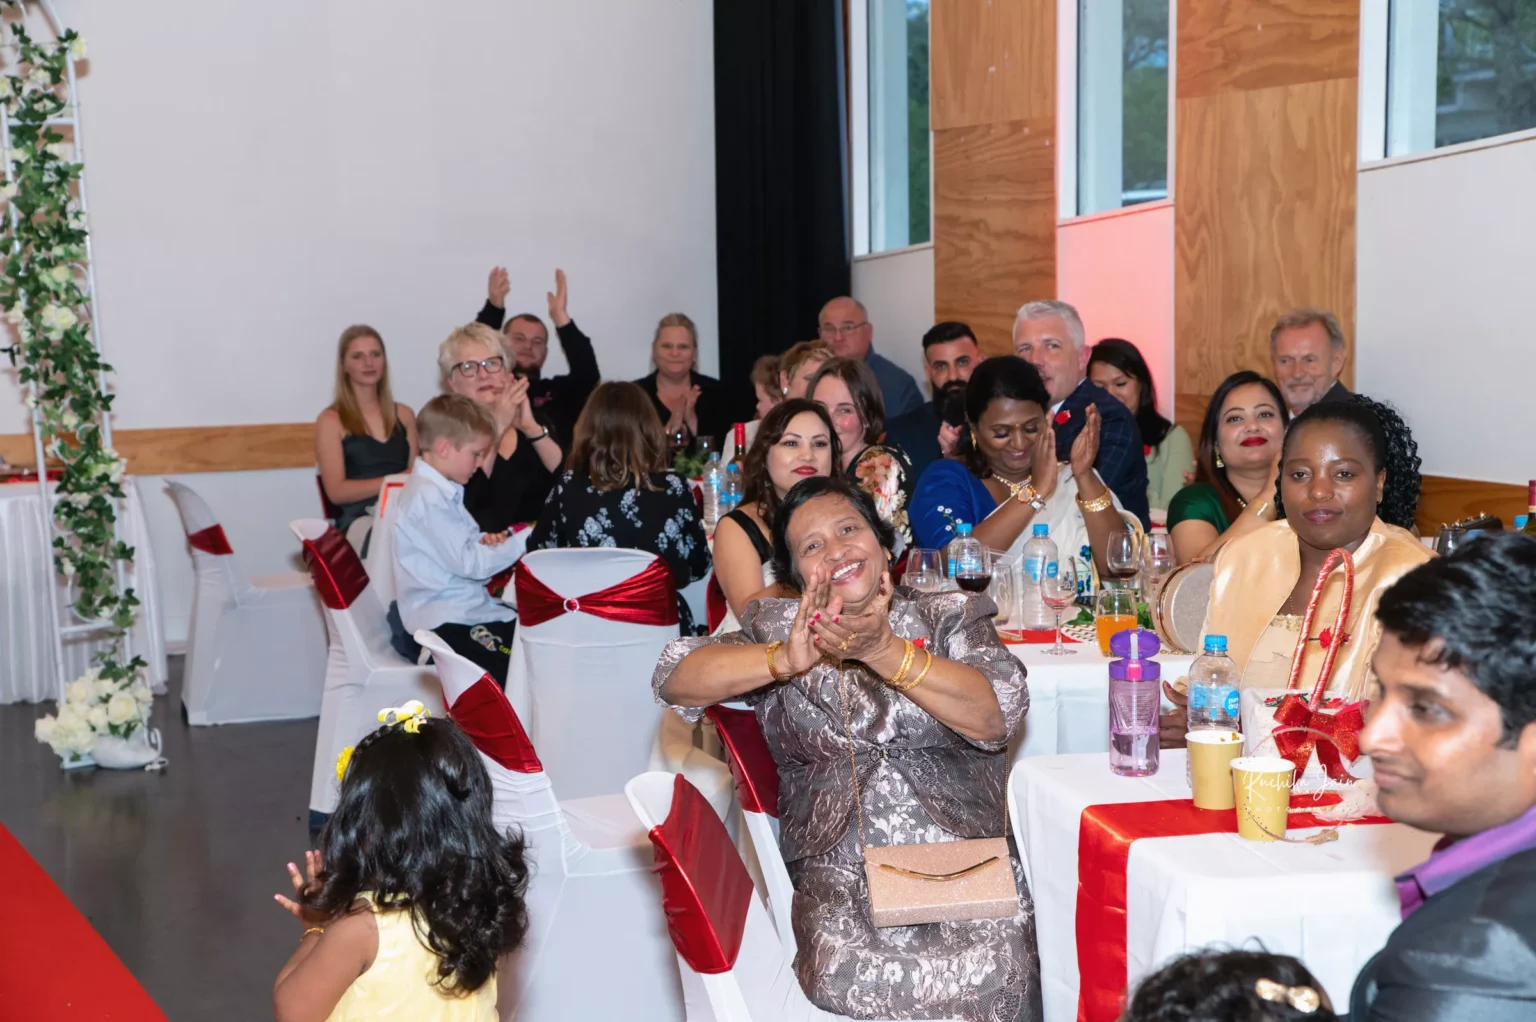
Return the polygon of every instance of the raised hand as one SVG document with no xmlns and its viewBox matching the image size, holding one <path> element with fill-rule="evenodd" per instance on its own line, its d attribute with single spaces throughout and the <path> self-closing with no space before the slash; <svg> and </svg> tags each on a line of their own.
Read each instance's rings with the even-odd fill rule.
<svg viewBox="0 0 1536 1022">
<path fill-rule="evenodd" d="M 855 615 L 841 615 L 841 601 L 835 597 L 820 614 L 812 616 L 811 629 L 821 641 L 817 644 L 827 655 L 840 660 L 866 660 L 886 650 L 895 639 L 889 624 L 889 611 L 894 587 L 888 570 L 882 573 L 877 594 L 863 614 Z"/>
<path fill-rule="evenodd" d="M 1074 477 L 1084 477 L 1092 471 L 1099 451 L 1102 425 L 1102 419 L 1096 406 L 1090 403 L 1085 409 L 1085 424 L 1073 442 L 1070 453 L 1070 464 Z"/>
<path fill-rule="evenodd" d="M 828 574 L 818 564 L 805 580 L 805 587 L 788 638 L 775 657 L 777 669 L 783 675 L 800 675 L 809 670 L 820 659 L 821 652 L 810 624 L 812 618 L 826 606 L 829 587 Z"/>
<path fill-rule="evenodd" d="M 958 447 L 962 427 L 951 425 L 947 423 L 941 423 L 938 435 L 938 443 L 942 456 L 946 458 L 953 458 Z"/>
<path fill-rule="evenodd" d="M 493 306 L 504 309 L 507 296 L 510 290 L 509 274 L 505 267 L 495 267 L 490 271 L 487 288 L 488 299 Z"/>
<path fill-rule="evenodd" d="M 1048 500 L 1056 491 L 1059 480 L 1056 458 L 1056 440 L 1054 427 L 1048 424 L 1036 436 L 1031 462 L 1031 482 L 1041 500 Z"/>
<path fill-rule="evenodd" d="M 557 269 L 555 273 L 556 291 L 546 293 L 549 314 L 556 328 L 570 324 L 571 319 L 567 311 L 567 286 L 566 277 L 563 270 Z"/>
<path fill-rule="evenodd" d="M 304 906 L 301 902 L 306 893 L 317 893 L 321 887 L 317 878 L 323 867 L 319 851 L 310 850 L 305 853 L 305 871 L 302 877 L 295 863 L 287 863 L 287 870 L 296 900 L 275 894 L 275 901 L 296 918 L 307 928 L 324 924 L 328 918 Z"/>
</svg>

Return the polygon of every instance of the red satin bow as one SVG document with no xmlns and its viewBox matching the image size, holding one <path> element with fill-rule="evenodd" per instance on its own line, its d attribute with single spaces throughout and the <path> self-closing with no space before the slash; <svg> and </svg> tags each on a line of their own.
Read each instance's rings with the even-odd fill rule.
<svg viewBox="0 0 1536 1022">
<path fill-rule="evenodd" d="M 1360 755 L 1360 730 L 1365 727 L 1365 703 L 1351 703 L 1339 709 L 1338 713 L 1312 709 L 1298 693 L 1293 692 L 1283 698 L 1275 709 L 1275 744 L 1281 755 L 1296 765 L 1296 776 L 1300 777 L 1316 750 L 1318 761 L 1333 780 L 1346 784 L 1353 779 L 1344 763 L 1345 759 L 1352 762 Z"/>
<path fill-rule="evenodd" d="M 614 586 L 575 598 L 561 597 L 531 573 L 526 564 L 520 565 L 515 578 L 518 616 L 522 624 L 529 626 L 541 624 L 568 612 L 582 612 L 613 621 L 650 625 L 677 625 L 679 621 L 675 585 L 671 571 L 663 560 L 657 558 L 644 570 Z"/>
</svg>

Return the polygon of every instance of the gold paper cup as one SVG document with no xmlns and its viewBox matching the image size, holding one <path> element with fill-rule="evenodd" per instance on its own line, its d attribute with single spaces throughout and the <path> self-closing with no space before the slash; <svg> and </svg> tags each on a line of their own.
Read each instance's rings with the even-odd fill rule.
<svg viewBox="0 0 1536 1022">
<path fill-rule="evenodd" d="M 1231 768 L 1232 761 L 1243 755 L 1243 735 L 1231 730 L 1199 730 L 1186 734 L 1194 806 L 1208 810 L 1230 810 L 1235 807 L 1234 786 Z"/>
<path fill-rule="evenodd" d="M 1263 842 L 1274 841 L 1284 837 L 1294 775 L 1294 765 L 1284 758 L 1260 756 L 1256 757 L 1240 757 L 1231 761 L 1231 770 L 1235 792 L 1235 804 L 1239 836 L 1249 840 Z"/>
</svg>

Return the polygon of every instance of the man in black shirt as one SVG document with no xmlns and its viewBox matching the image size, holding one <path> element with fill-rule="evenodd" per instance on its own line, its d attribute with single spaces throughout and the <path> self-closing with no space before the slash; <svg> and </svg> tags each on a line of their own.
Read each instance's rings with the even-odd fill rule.
<svg viewBox="0 0 1536 1022">
<path fill-rule="evenodd" d="M 516 314 L 503 325 L 506 298 L 511 288 L 506 268 L 496 267 L 491 271 L 488 281 L 488 298 L 476 320 L 504 332 L 515 360 L 515 372 L 530 379 L 529 396 L 537 416 L 551 425 L 557 442 L 568 451 L 576 421 L 587 399 L 600 380 L 600 372 L 591 340 L 577 327 L 568 314 L 566 277 L 562 270 L 556 270 L 556 291 L 547 294 L 548 310 L 569 367 L 567 375 L 548 378 L 541 376 L 548 349 L 548 332 L 543 322 L 533 313 Z"/>
</svg>

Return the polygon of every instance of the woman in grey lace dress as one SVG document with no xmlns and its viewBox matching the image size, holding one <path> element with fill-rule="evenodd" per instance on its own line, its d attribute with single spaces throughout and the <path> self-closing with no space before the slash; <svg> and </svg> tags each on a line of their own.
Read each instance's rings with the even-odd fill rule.
<svg viewBox="0 0 1536 1022">
<path fill-rule="evenodd" d="M 871 847 L 1005 835 L 1005 746 L 1022 722 L 1028 703 L 1023 667 L 1004 649 L 990 621 L 992 601 L 962 592 L 923 595 L 891 584 L 888 569 L 892 533 L 865 492 L 841 478 L 814 478 L 798 484 L 785 498 L 773 529 L 777 578 L 792 580 L 804 594 L 800 600 L 764 599 L 747 606 L 740 631 L 713 638 L 680 639 L 666 647 L 654 678 L 657 695 L 690 721 L 721 699 L 745 698 L 753 705 L 780 772 L 781 849 L 796 890 L 792 918 L 799 949 L 795 964 L 802 987 L 816 1005 L 855 1018 L 960 1018 L 982 1022 L 1034 1021 L 1042 1018 L 1032 904 L 1016 852 L 1011 856 L 1020 908 L 1012 918 L 880 928 L 871 924 L 849 750 L 850 735 L 862 801 L 864 838 Z M 900 692 L 928 663 L 921 649 L 908 661 L 907 642 L 918 639 L 934 656 L 918 684 Z"/>
</svg>

